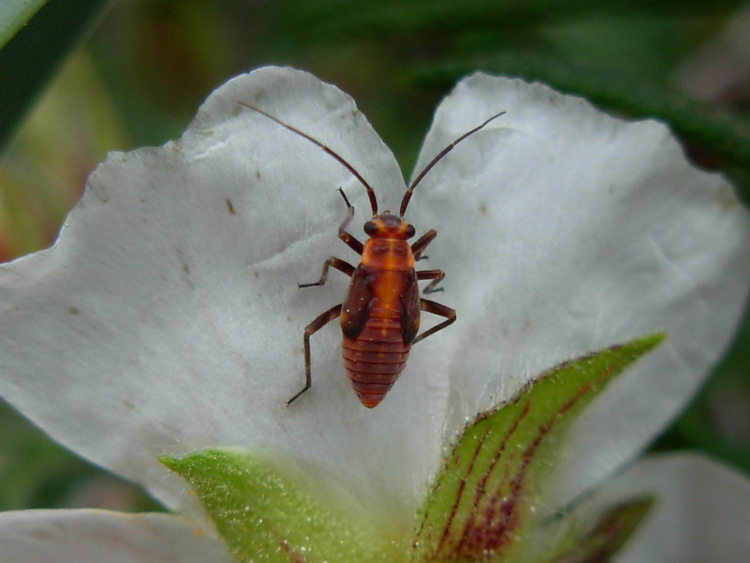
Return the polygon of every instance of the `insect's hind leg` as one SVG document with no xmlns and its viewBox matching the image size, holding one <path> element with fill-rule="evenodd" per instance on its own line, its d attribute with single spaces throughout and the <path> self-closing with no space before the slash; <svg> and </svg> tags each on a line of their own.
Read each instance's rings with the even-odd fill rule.
<svg viewBox="0 0 750 563">
<path fill-rule="evenodd" d="M 305 381 L 305 386 L 290 399 L 286 403 L 288 407 L 292 403 L 311 387 L 311 358 L 310 337 L 319 330 L 332 321 L 340 316 L 342 308 L 342 304 L 338 304 L 314 319 L 310 324 L 305 327 L 304 334 Z"/>
<path fill-rule="evenodd" d="M 330 267 L 333 267 L 351 277 L 355 271 L 355 267 L 345 261 L 335 257 L 331 257 L 325 261 L 322 270 L 320 279 L 316 282 L 306 283 L 298 283 L 298 288 L 304 288 L 316 286 L 321 286 L 325 284 L 327 280 L 328 272 Z"/>
<path fill-rule="evenodd" d="M 447 318 L 446 320 L 431 328 L 416 337 L 412 343 L 415 344 L 420 341 L 450 325 L 456 320 L 456 314 L 455 310 L 436 302 L 424 299 L 420 299 L 420 307 L 421 311 L 427 312 Z"/>
</svg>

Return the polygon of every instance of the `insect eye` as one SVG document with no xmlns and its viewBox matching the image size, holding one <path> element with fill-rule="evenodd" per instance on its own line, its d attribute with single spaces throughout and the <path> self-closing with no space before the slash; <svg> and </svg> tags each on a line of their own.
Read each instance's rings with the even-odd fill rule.
<svg viewBox="0 0 750 563">
<path fill-rule="evenodd" d="M 414 236 L 416 232 L 415 228 L 411 225 L 410 224 L 407 226 L 406 233 L 407 238 L 410 238 Z"/>
<path fill-rule="evenodd" d="M 376 233 L 377 231 L 377 226 L 371 221 L 367 221 L 364 225 L 364 232 L 368 235 L 372 235 Z"/>
</svg>

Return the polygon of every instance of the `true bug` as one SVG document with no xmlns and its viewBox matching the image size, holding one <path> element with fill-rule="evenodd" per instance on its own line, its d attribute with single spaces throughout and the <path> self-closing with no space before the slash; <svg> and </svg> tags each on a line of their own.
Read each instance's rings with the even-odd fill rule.
<svg viewBox="0 0 750 563">
<path fill-rule="evenodd" d="M 438 233 L 432 228 L 411 245 L 406 241 L 415 235 L 415 228 L 403 220 L 414 189 L 436 163 L 459 143 L 506 112 L 500 112 L 459 137 L 437 154 L 408 187 L 402 199 L 398 217 L 387 211 L 379 214 L 375 192 L 368 182 L 340 155 L 316 139 L 259 108 L 240 101 L 241 105 L 261 114 L 318 146 L 349 170 L 364 187 L 368 195 L 372 211 L 372 219 L 364 224 L 364 231 L 370 238 L 363 244 L 346 230 L 354 214 L 354 208 L 340 187 L 339 191 L 347 207 L 347 215 L 338 230 L 338 237 L 363 258 L 357 267 L 334 256 L 324 262 L 320 278 L 317 282 L 298 284 L 300 288 L 325 285 L 331 266 L 352 278 L 345 300 L 316 317 L 304 330 L 305 386 L 288 401 L 288 406 L 311 387 L 311 368 L 310 337 L 334 319 L 340 318 L 343 335 L 343 355 L 346 371 L 360 402 L 367 408 L 373 408 L 379 404 L 400 375 L 407 360 L 411 346 L 453 323 L 457 317 L 455 311 L 447 306 L 419 297 L 418 281 L 431 280 L 424 290 L 425 295 L 440 290 L 435 287 L 446 275 L 439 269 L 415 271 L 414 265 Z M 418 335 L 421 310 L 446 318 L 442 322 Z"/>
</svg>

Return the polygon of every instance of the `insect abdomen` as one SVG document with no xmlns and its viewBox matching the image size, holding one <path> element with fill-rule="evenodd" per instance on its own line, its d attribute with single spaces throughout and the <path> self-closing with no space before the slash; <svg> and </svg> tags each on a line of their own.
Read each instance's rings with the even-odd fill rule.
<svg viewBox="0 0 750 563">
<path fill-rule="evenodd" d="M 346 370 L 352 386 L 362 404 L 370 409 L 377 406 L 398 378 L 407 360 L 411 345 L 404 342 L 400 319 L 388 311 L 378 311 L 377 309 L 372 311 L 361 332 L 355 339 L 343 337 L 343 356 Z"/>
</svg>

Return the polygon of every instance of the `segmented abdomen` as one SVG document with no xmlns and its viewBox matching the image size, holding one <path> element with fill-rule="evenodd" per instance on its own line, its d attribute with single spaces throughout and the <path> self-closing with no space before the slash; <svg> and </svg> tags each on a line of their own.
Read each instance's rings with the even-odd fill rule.
<svg viewBox="0 0 750 563">
<path fill-rule="evenodd" d="M 363 329 L 356 339 L 343 338 L 343 356 L 346 370 L 353 388 L 362 404 L 370 409 L 377 406 L 398 378 L 407 360 L 411 345 L 404 343 L 400 319 L 391 316 L 377 317 L 378 311 L 372 311 Z"/>
</svg>

